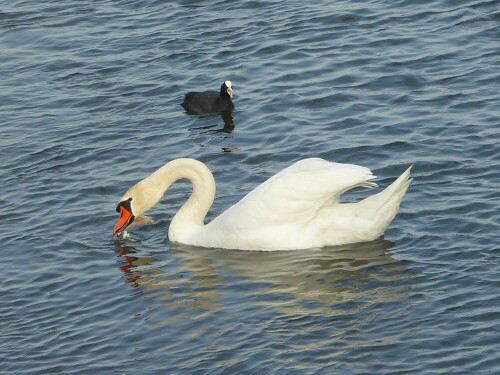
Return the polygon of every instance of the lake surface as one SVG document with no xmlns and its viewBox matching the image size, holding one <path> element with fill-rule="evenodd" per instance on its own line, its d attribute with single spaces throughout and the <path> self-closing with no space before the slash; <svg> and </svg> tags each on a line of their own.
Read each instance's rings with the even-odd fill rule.
<svg viewBox="0 0 500 375">
<path fill-rule="evenodd" d="M 396 1 L 164 1 L 4 1 L 0 8 L 0 255 L 4 263 L 0 278 L 0 374 L 486 374 L 500 373 L 500 151 L 500 9 L 497 1 L 474 0 Z M 207 219 L 215 217 L 258 184 L 298 159 L 312 156 L 370 167 L 383 188 L 412 163 L 414 180 L 393 223 L 381 239 L 368 243 L 304 251 L 260 252 L 197 248 L 169 243 L 166 232 L 172 216 L 186 199 L 190 185 L 177 183 L 150 213 L 157 222 L 131 230 L 131 239 L 113 239 L 116 204 L 128 188 L 166 162 L 179 157 L 192 157 L 207 163 L 217 182 L 217 197 Z M 218 89 L 225 79 L 233 81 L 235 109 L 231 118 L 186 115 L 179 104 L 188 90 Z M 374 191 L 349 194 L 356 200 Z"/>
</svg>

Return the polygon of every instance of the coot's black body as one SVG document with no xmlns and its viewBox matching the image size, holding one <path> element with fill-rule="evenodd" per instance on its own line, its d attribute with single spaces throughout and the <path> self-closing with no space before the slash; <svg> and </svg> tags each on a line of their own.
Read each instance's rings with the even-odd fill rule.
<svg viewBox="0 0 500 375">
<path fill-rule="evenodd" d="M 228 111 L 232 110 L 234 107 L 232 100 L 231 101 L 233 91 L 231 81 L 225 81 L 221 86 L 220 92 L 215 91 L 195 92 L 190 92 L 186 94 L 183 103 L 180 105 L 190 114 L 207 114 Z"/>
</svg>

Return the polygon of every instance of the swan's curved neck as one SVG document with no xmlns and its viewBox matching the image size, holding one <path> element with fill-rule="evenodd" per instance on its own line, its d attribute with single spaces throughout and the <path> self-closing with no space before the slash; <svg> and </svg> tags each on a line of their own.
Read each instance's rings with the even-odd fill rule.
<svg viewBox="0 0 500 375">
<path fill-rule="evenodd" d="M 204 225 L 204 220 L 206 215 L 214 200 L 215 194 L 215 182 L 212 174 L 208 168 L 203 163 L 193 159 L 181 158 L 172 161 L 166 164 L 143 181 L 146 192 L 150 197 L 149 207 L 142 207 L 147 210 L 156 204 L 175 181 L 182 179 L 187 179 L 192 183 L 193 191 L 189 198 L 180 209 L 174 217 L 171 222 L 169 230 L 169 239 L 173 241 L 184 242 L 195 232 L 201 229 Z"/>
</svg>

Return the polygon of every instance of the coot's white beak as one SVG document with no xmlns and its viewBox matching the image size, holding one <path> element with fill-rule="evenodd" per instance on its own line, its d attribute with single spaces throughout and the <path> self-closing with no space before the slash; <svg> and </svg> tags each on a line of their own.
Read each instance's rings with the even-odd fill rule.
<svg viewBox="0 0 500 375">
<path fill-rule="evenodd" d="M 233 90 L 230 86 L 227 90 L 228 95 L 232 98 L 233 96 Z"/>
</svg>

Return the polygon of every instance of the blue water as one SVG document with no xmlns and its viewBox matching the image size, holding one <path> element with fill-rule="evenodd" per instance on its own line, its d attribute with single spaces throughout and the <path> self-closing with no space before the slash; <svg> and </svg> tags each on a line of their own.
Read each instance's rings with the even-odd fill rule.
<svg viewBox="0 0 500 375">
<path fill-rule="evenodd" d="M 500 9 L 497 1 L 474 0 L 394 1 L 318 1 L 313 3 L 290 1 L 58 1 L 12 0 L 0 6 L 0 255 L 4 265 L 0 275 L 0 374 L 423 374 L 500 373 L 500 253 L 499 249 L 500 169 Z M 261 182 L 298 159 L 312 156 L 370 167 L 384 187 L 412 163 L 414 180 L 397 216 L 382 239 L 369 243 L 304 251 L 264 253 L 195 248 L 170 243 L 165 235 L 171 218 L 186 198 L 191 186 L 179 182 L 151 213 L 157 222 L 132 230 L 132 239 L 115 240 L 111 232 L 117 217 L 115 207 L 125 190 L 174 157 L 192 157 L 207 163 L 217 182 L 217 197 L 208 218 L 213 218 Z M 214 116 L 187 116 L 179 105 L 187 91 L 217 89 L 226 78 L 233 82 L 235 108 L 231 119 Z M 356 192 L 350 198 L 360 198 L 367 192 Z"/>
</svg>

